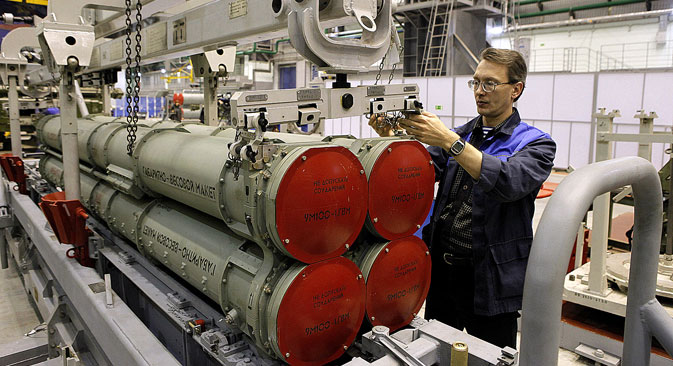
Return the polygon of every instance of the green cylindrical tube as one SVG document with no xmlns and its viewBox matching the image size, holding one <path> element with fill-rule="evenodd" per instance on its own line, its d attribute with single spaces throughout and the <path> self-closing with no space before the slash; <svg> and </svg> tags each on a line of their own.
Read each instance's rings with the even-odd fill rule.
<svg viewBox="0 0 673 366">
<path fill-rule="evenodd" d="M 329 137 L 325 138 L 321 136 L 271 132 L 266 132 L 264 137 L 272 141 L 280 141 L 286 143 L 315 143 L 322 141 L 347 148 L 356 155 L 363 166 L 369 182 L 368 217 L 365 225 L 370 232 L 384 239 L 393 240 L 406 237 L 416 232 L 424 222 L 429 213 L 434 195 L 435 172 L 430 156 L 419 142 L 400 136 L 395 137 L 356 139 L 352 137 Z M 235 136 L 236 130 L 232 128 L 224 129 L 201 125 L 197 128 L 200 133 L 231 139 Z"/>
<path fill-rule="evenodd" d="M 141 253 L 158 261 L 210 298 L 218 302 L 226 315 L 225 320 L 230 326 L 239 328 L 253 340 L 259 349 L 292 364 L 323 364 L 338 358 L 355 338 L 364 314 L 364 280 L 358 268 L 347 259 L 339 257 L 308 265 L 291 261 L 271 253 L 270 249 L 235 235 L 220 221 L 171 200 L 146 198 L 139 200 L 118 191 L 89 175 L 82 173 L 80 177 L 82 188 L 82 202 L 91 211 L 106 221 L 110 229 L 137 245 Z M 44 178 L 57 185 L 62 185 L 62 164 L 57 158 L 47 155 L 40 161 L 40 170 Z M 300 307 L 302 316 L 297 316 Z"/>
<path fill-rule="evenodd" d="M 356 248 L 346 255 L 362 270 L 366 283 L 366 315 L 368 322 L 374 326 L 383 325 L 394 331 L 410 323 L 420 310 L 427 296 L 430 284 L 431 266 L 431 260 L 428 248 L 422 240 L 413 236 L 386 242 L 372 242 L 368 241 L 360 242 Z"/>
<path fill-rule="evenodd" d="M 356 238 L 366 218 L 367 187 L 364 171 L 356 157 L 346 149 L 320 142 L 296 144 L 279 144 L 265 145 L 257 162 L 245 161 L 237 165 L 229 159 L 229 144 L 234 138 L 206 136 L 205 126 L 189 126 L 193 131 L 202 130 L 198 133 L 184 133 L 185 129 L 154 129 L 138 124 L 133 156 L 128 155 L 126 124 L 102 120 L 79 120 L 81 137 L 77 143 L 83 162 L 98 169 L 97 174 L 108 174 L 107 180 L 119 187 L 133 185 L 151 196 L 165 196 L 222 220 L 236 233 L 264 245 L 271 245 L 286 255 L 309 264 L 343 254 Z M 38 138 L 52 150 L 61 151 L 58 139 L 60 119 L 56 117 L 43 118 L 38 124 Z M 125 193 L 139 191 L 124 188 Z"/>
</svg>

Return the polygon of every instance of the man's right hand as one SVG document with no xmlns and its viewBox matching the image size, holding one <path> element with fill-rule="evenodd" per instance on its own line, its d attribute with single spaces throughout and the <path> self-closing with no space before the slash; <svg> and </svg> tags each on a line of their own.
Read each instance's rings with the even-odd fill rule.
<svg viewBox="0 0 673 366">
<path fill-rule="evenodd" d="M 380 137 L 387 137 L 394 136 L 395 134 L 392 126 L 384 122 L 384 117 L 373 113 L 369 120 L 369 124 Z"/>
</svg>

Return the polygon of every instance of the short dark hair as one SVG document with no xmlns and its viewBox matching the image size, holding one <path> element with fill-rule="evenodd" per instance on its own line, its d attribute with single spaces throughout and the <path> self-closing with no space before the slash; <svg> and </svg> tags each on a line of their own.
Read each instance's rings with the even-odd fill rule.
<svg viewBox="0 0 673 366">
<path fill-rule="evenodd" d="M 527 65 L 522 55 L 517 51 L 505 49 L 499 49 L 490 47 L 483 50 L 480 55 L 480 60 L 484 60 L 506 66 L 508 70 L 508 82 L 513 83 L 522 82 L 525 89 L 525 83 L 527 75 Z M 519 99 L 523 92 L 523 89 L 521 93 L 514 101 Z"/>
</svg>

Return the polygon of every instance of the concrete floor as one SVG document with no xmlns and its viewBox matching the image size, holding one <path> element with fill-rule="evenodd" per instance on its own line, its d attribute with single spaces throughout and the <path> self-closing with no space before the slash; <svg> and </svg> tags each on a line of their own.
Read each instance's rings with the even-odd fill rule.
<svg viewBox="0 0 673 366">
<path fill-rule="evenodd" d="M 24 289 L 14 261 L 10 258 L 9 262 L 10 268 L 4 270 L 0 269 L 0 322 L 2 325 L 2 332 L 0 332 L 0 351 L 5 346 L 14 342 L 20 339 L 34 328 L 40 326 L 40 321 L 36 315 L 34 308 L 31 304 L 28 295 Z M 38 332 L 32 337 L 43 336 L 47 336 L 42 332 Z"/>
<path fill-rule="evenodd" d="M 40 326 L 40 322 L 23 287 L 14 264 L 10 259 L 10 268 L 6 270 L 0 270 L 0 302 L 0 324 L 4 324 L 0 333 L 0 351 L 8 351 L 3 348 L 20 339 L 33 329 Z M 558 366 L 594 365 L 594 362 L 571 352 L 561 349 Z M 536 200 L 536 212 L 534 218 L 534 227 L 536 227 L 544 210 L 550 198 Z M 566 175 L 561 173 L 554 173 L 548 181 L 559 183 Z M 623 208 L 615 209 L 615 216 L 628 209 Z M 31 337 L 45 337 L 44 332 L 39 332 Z M 424 312 L 422 308 L 420 315 Z"/>
</svg>

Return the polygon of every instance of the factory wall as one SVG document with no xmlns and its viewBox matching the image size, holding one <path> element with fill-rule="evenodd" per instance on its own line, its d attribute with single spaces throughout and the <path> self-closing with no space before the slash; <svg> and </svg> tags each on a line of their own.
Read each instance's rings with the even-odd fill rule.
<svg viewBox="0 0 673 366">
<path fill-rule="evenodd" d="M 648 20 L 632 21 L 630 25 L 622 22 L 616 23 L 609 23 L 586 26 L 581 26 L 523 31 L 518 32 L 518 36 L 533 38 L 533 47 L 561 48 L 566 47 L 586 47 L 597 49 L 602 45 L 607 44 L 624 43 L 627 39 L 629 43 L 648 42 L 655 41 L 660 25 L 657 18 Z M 492 47 L 510 48 L 510 37 L 506 34 L 491 38 Z M 673 23 L 668 23 L 666 28 L 667 40 L 673 39 Z"/>
<path fill-rule="evenodd" d="M 563 48 L 567 59 L 569 50 L 576 51 L 577 62 L 586 63 L 588 67 L 599 67 L 603 70 L 616 67 L 623 68 L 672 67 L 673 57 L 673 23 L 667 19 L 654 18 L 627 22 L 612 23 L 534 30 L 498 35 L 491 38 L 492 47 L 512 49 L 513 39 L 518 36 L 530 39 L 531 57 L 529 64 L 530 70 L 547 71 L 553 56 L 556 64 L 554 71 L 558 71 L 563 62 Z"/>
<path fill-rule="evenodd" d="M 646 72 L 571 73 L 538 73 L 529 75 L 525 92 L 517 104 L 523 120 L 551 134 L 558 146 L 555 164 L 556 168 L 579 168 L 594 161 L 595 123 L 591 114 L 599 108 L 620 109 L 622 117 L 616 118 L 614 132 L 623 133 L 638 133 L 640 120 L 633 118 L 637 110 L 656 111 L 659 116 L 655 121 L 655 131 L 672 131 L 673 121 L 673 104 L 670 97 L 673 93 L 673 72 Z M 433 78 L 397 78 L 393 83 L 415 83 L 419 85 L 425 109 L 434 113 L 449 127 L 464 124 L 477 114 L 472 92 L 465 86 L 470 76 Z M 353 117 L 325 121 L 325 135 L 349 134 L 359 137 L 369 137 L 375 135 L 364 117 Z M 614 144 L 614 157 L 637 155 L 637 143 L 618 142 Z M 658 169 L 666 162 L 663 144 L 654 144 L 652 162 Z M 373 80 L 351 81 L 354 86 L 373 84 Z"/>
</svg>

